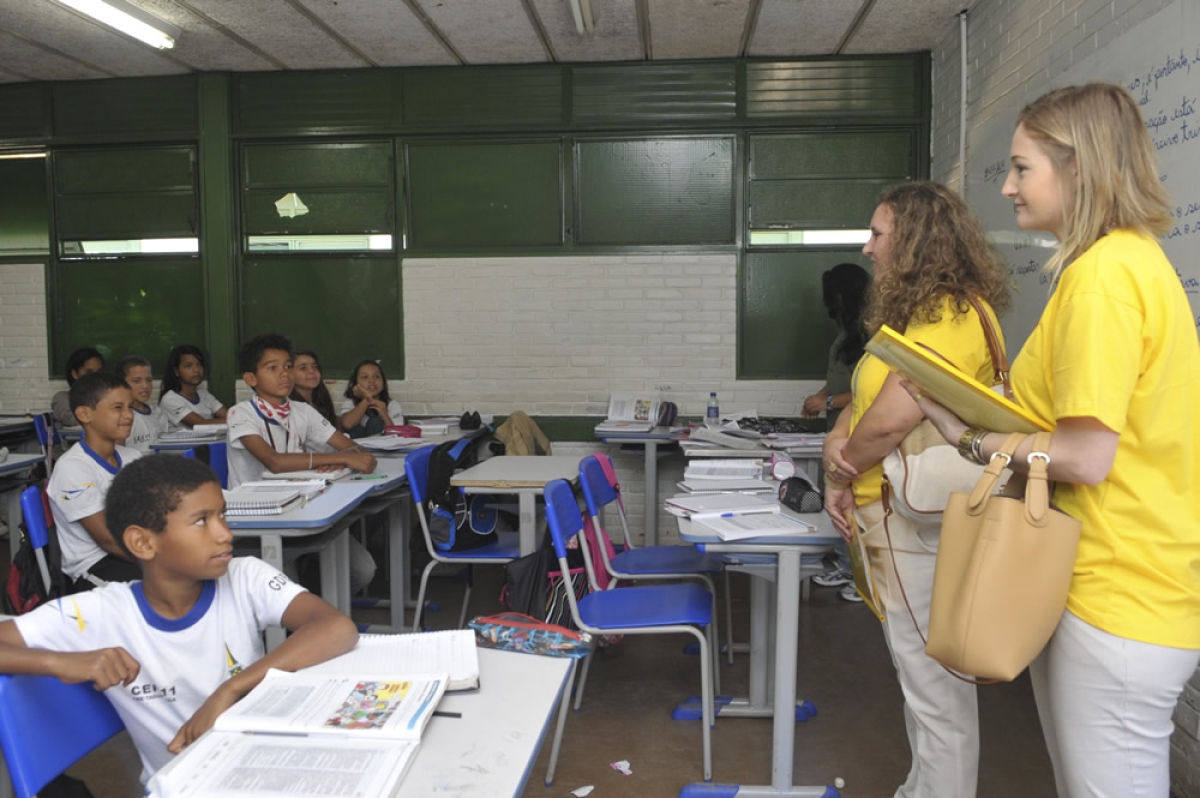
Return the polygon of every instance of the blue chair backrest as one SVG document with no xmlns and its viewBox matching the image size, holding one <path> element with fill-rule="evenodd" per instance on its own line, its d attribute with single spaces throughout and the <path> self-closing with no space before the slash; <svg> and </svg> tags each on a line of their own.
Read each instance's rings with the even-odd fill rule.
<svg viewBox="0 0 1200 798">
<path fill-rule="evenodd" d="M 90 683 L 66 684 L 51 676 L 0 675 L 0 744 L 11 779 L 16 798 L 29 798 L 44 788 L 46 784 L 88 753 L 121 731 L 125 726 L 104 694 L 96 691 Z"/>
<path fill-rule="evenodd" d="M 33 420 L 36 438 L 41 446 L 44 448 L 51 446 L 51 430 L 47 422 L 45 414 L 39 414 L 34 415 Z"/>
<path fill-rule="evenodd" d="M 431 455 L 437 445 L 430 445 L 411 452 L 405 458 L 405 470 L 413 502 L 420 508 L 426 499 L 429 473 L 429 466 Z"/>
<path fill-rule="evenodd" d="M 566 558 L 566 540 L 577 535 L 583 528 L 583 519 L 574 495 L 569 484 L 565 480 L 557 479 L 546 484 L 544 491 L 546 506 L 546 515 L 556 554 L 560 558 Z"/>
<path fill-rule="evenodd" d="M 31 545 L 36 549 L 44 548 L 49 543 L 47 519 L 40 489 L 37 485 L 26 488 L 21 494 L 20 503 Z"/>
<path fill-rule="evenodd" d="M 209 445 L 209 466 L 217 476 L 222 489 L 228 489 L 229 476 L 229 472 L 226 442 L 220 442 Z"/>
<path fill-rule="evenodd" d="M 580 462 L 579 469 L 581 486 L 589 516 L 598 516 L 601 508 L 617 500 L 619 495 L 615 488 L 610 484 L 607 476 L 595 455 L 589 455 Z"/>
</svg>

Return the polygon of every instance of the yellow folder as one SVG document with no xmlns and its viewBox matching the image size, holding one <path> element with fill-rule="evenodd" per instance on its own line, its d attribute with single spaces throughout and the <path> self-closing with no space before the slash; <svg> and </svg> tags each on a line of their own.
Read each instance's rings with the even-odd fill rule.
<svg viewBox="0 0 1200 798">
<path fill-rule="evenodd" d="M 952 411 L 970 426 L 997 432 L 1016 432 L 1033 434 L 1038 431 L 1052 431 L 1052 427 L 990 388 L 980 383 L 922 347 L 915 344 L 884 324 L 867 344 L 866 350 L 919 387 L 922 392 Z"/>
</svg>

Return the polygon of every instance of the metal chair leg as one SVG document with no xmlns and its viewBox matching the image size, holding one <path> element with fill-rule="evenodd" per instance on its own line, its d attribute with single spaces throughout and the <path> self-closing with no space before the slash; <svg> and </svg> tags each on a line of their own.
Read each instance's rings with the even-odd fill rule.
<svg viewBox="0 0 1200 798">
<path fill-rule="evenodd" d="M 433 569 L 437 563 L 432 560 L 423 570 L 417 598 L 417 603 L 414 614 L 412 632 L 421 632 L 421 622 L 425 608 L 425 599 L 428 581 Z"/>
<path fill-rule="evenodd" d="M 593 647 L 585 658 L 581 676 L 577 685 L 574 706 L 576 713 L 580 709 L 593 655 L 596 649 Z"/>
<path fill-rule="evenodd" d="M 554 779 L 564 731 L 568 707 L 571 701 L 571 692 L 577 670 L 578 660 L 572 660 L 563 693 L 559 703 L 558 718 L 545 780 L 546 787 L 552 786 Z"/>
<path fill-rule="evenodd" d="M 726 621 L 725 624 L 725 634 L 727 653 L 727 661 L 731 667 L 734 663 L 734 652 L 731 593 L 731 582 L 730 573 L 727 569 L 723 572 L 724 576 L 724 597 Z"/>
</svg>

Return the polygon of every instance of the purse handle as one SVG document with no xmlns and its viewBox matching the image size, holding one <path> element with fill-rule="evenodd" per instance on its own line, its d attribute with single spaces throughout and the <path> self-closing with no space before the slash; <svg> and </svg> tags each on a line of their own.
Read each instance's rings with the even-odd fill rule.
<svg viewBox="0 0 1200 798">
<path fill-rule="evenodd" d="M 981 510 L 997 481 L 1001 472 L 1011 460 L 1013 453 L 1025 436 L 1020 433 L 1012 433 L 992 456 L 984 473 L 968 500 L 968 511 L 974 513 L 976 496 L 982 493 L 979 503 Z M 885 478 L 882 487 L 882 501 L 884 509 L 884 528 L 897 585 L 915 629 L 923 644 L 927 645 L 927 640 L 911 607 L 896 564 L 888 520 L 892 513 L 889 495 L 891 487 Z M 956 679 L 978 686 L 1000 684 L 1000 679 L 975 679 L 958 673 L 939 662 L 939 666 Z M 1045 452 L 1049 442 L 1049 433 L 1039 433 L 1035 438 L 1034 451 Z M 1039 463 L 1041 472 L 1040 483 L 1046 490 L 1046 461 L 1034 457 L 1031 461 L 1031 472 L 1035 461 Z M 1026 515 L 1030 513 L 1027 502 Z"/>
<path fill-rule="evenodd" d="M 979 317 L 989 349 L 994 369 L 994 384 L 1003 384 L 1004 397 L 1012 401 L 1014 397 L 1010 382 L 1010 366 L 1000 334 L 996 330 L 988 313 L 977 297 L 972 296 L 969 301 L 976 311 Z"/>
</svg>

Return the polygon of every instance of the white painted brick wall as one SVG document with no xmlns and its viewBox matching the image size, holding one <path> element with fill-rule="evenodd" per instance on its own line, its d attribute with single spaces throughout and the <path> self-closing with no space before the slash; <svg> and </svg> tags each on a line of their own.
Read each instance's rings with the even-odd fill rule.
<svg viewBox="0 0 1200 798">
<path fill-rule="evenodd" d="M 67 387 L 64 381 L 49 381 L 47 321 L 44 266 L 40 264 L 0 264 L 0 414 L 20 414 L 30 410 L 49 409 L 50 400 L 54 393 Z"/>
<path fill-rule="evenodd" d="M 984 128 L 992 117 L 1034 99 L 1049 87 L 1050 79 L 1104 46 L 1169 4 L 1170 0 L 986 0 L 971 8 L 967 41 L 968 62 L 968 132 Z M 960 39 L 957 21 L 933 49 L 933 95 L 932 178 L 958 186 L 960 163 L 958 148 L 959 124 Z M 1172 739 L 1171 785 L 1178 798 L 1200 797 L 1200 671 L 1186 689 L 1175 713 L 1176 731 Z"/>
</svg>

